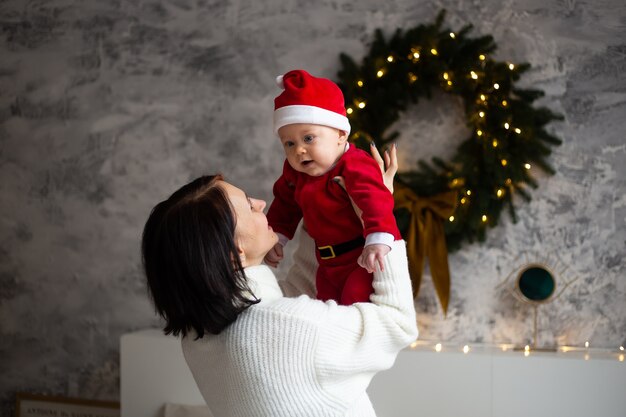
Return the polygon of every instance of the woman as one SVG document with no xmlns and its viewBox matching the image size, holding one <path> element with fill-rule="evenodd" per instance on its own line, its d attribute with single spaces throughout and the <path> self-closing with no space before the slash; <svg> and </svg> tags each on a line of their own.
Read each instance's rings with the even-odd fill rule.
<svg viewBox="0 0 626 417">
<path fill-rule="evenodd" d="M 281 288 L 272 270 L 261 261 L 277 240 L 263 213 L 265 201 L 251 198 L 219 176 L 199 178 L 184 186 L 154 208 L 145 226 L 142 245 L 144 265 L 151 295 L 157 311 L 166 320 L 165 333 L 181 334 L 184 355 L 202 395 L 215 417 L 236 416 L 376 416 L 365 390 L 375 373 L 391 367 L 399 351 L 418 337 L 404 241 L 395 241 L 391 251 L 384 259 L 384 268 L 375 272 L 371 302 L 340 306 L 333 301 L 323 302 L 315 299 L 314 278 L 317 265 L 314 242 L 303 229 L 300 233 L 300 244 L 294 254 L 294 264 Z M 395 147 L 386 159 L 390 167 L 384 175 L 387 184 L 391 183 L 396 170 Z M 372 152 L 382 168 L 382 161 L 377 152 Z"/>
</svg>

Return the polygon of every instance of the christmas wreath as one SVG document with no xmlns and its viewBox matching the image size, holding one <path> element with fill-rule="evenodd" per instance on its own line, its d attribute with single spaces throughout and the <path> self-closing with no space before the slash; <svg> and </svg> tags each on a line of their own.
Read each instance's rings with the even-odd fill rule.
<svg viewBox="0 0 626 417">
<path fill-rule="evenodd" d="M 488 228 L 496 225 L 503 209 L 507 208 L 513 221 L 517 220 L 513 196 L 518 195 L 528 202 L 531 198 L 527 187 L 537 188 L 537 183 L 530 174 L 536 166 L 551 174 L 555 173 L 546 159 L 561 140 L 546 131 L 547 123 L 563 118 L 546 108 L 533 108 L 533 102 L 544 94 L 541 90 L 517 88 L 514 84 L 531 65 L 497 61 L 489 56 L 497 48 L 492 36 L 468 37 L 473 26 L 467 25 L 457 32 L 442 27 L 446 11 L 441 11 L 433 24 L 419 25 L 405 31 L 398 28 L 388 42 L 380 29 L 376 31 L 369 52 L 359 65 L 346 54 L 340 54 L 341 66 L 337 81 L 345 95 L 347 112 L 352 128 L 351 141 L 362 147 L 373 141 L 380 149 L 395 141 L 400 133 L 387 131 L 409 105 L 424 97 L 429 98 L 434 87 L 462 98 L 470 134 L 458 147 L 455 155 L 448 161 L 435 157 L 431 163 L 419 160 L 417 170 L 398 173 L 395 195 L 397 222 L 407 241 L 415 296 L 419 288 L 425 257 L 429 261 L 435 287 L 445 313 L 447 309 L 449 291 L 449 275 L 446 252 L 457 250 L 464 241 L 484 241 Z"/>
</svg>

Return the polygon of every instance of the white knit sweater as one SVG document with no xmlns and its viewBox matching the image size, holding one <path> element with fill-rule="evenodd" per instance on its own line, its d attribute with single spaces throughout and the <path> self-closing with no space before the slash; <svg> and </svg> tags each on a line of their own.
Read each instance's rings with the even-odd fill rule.
<svg viewBox="0 0 626 417">
<path fill-rule="evenodd" d="M 375 272 L 371 303 L 359 303 L 348 306 L 339 306 L 333 301 L 324 302 L 311 298 L 314 293 L 313 282 L 317 265 L 314 254 L 314 243 L 306 233 L 301 233 L 300 245 L 294 254 L 294 264 L 282 286 L 286 296 L 305 294 L 295 298 L 285 298 L 270 267 L 262 265 L 245 269 L 252 291 L 262 301 L 241 314 L 236 321 L 218 335 L 209 335 L 195 341 L 193 332 L 182 340 L 184 356 L 198 386 L 214 417 L 269 417 L 376 416 L 366 390 L 375 373 L 390 368 L 400 350 L 417 338 L 417 330 L 404 241 L 396 241 L 384 262 L 384 272 Z"/>
</svg>

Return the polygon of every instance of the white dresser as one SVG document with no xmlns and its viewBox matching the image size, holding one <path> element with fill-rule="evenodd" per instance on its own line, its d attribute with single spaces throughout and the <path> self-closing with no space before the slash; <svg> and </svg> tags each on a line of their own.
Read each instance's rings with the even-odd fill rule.
<svg viewBox="0 0 626 417">
<path fill-rule="evenodd" d="M 626 362 L 619 362 L 620 353 L 588 352 L 529 353 L 526 357 L 523 351 L 503 351 L 498 348 L 483 348 L 472 345 L 467 355 L 458 347 L 436 352 L 431 347 L 421 346 L 416 349 L 401 352 L 393 368 L 376 376 L 369 388 L 371 399 L 380 417 L 489 417 L 626 417 Z"/>
<path fill-rule="evenodd" d="M 626 361 L 619 362 L 619 352 L 611 353 L 593 351 L 546 353 L 531 353 L 526 357 L 523 352 L 471 345 L 468 353 L 463 353 L 460 348 L 443 346 L 439 353 L 427 344 L 421 344 L 415 348 L 402 351 L 392 369 L 378 374 L 374 379 L 368 391 L 379 417 L 603 417 L 626 417 Z M 164 336 L 160 331 L 151 329 L 124 335 L 121 340 L 121 417 L 160 417 L 164 403 L 202 404 L 203 400 L 184 361 L 178 338 Z"/>
</svg>

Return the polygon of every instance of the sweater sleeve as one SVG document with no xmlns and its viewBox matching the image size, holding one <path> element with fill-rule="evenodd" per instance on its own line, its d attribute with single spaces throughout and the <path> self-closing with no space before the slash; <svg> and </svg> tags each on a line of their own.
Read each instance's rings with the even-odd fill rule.
<svg viewBox="0 0 626 417">
<path fill-rule="evenodd" d="M 302 217 L 302 211 L 295 199 L 295 177 L 293 174 L 293 170 L 285 160 L 282 175 L 275 183 L 273 187 L 274 199 L 268 211 L 267 218 L 274 231 L 287 237 L 288 239 L 292 239 L 296 229 Z"/>
<path fill-rule="evenodd" d="M 401 240 L 393 242 L 393 249 L 384 257 L 384 271 L 375 271 L 373 280 L 374 294 L 370 296 L 371 303 L 356 303 L 350 306 L 340 306 L 333 302 L 327 302 L 327 316 L 320 324 L 320 337 L 316 361 L 320 382 L 327 387 L 333 386 L 332 391 L 336 392 L 337 387 L 346 384 L 352 388 L 346 387 L 346 395 L 366 388 L 375 373 L 391 367 L 399 351 L 415 340 L 418 333 L 406 252 L 405 242 Z"/>
<path fill-rule="evenodd" d="M 295 236 L 298 240 L 298 245 L 293 254 L 293 264 L 289 270 L 285 279 L 278 281 L 283 293 L 287 297 L 296 297 L 302 295 L 306 295 L 312 298 L 316 296 L 315 278 L 318 265 L 315 255 L 315 245 L 313 240 L 301 226 Z"/>
<path fill-rule="evenodd" d="M 393 214 L 394 204 L 393 196 L 385 186 L 382 177 L 380 170 L 375 161 L 367 155 L 356 152 L 346 163 L 343 172 L 347 193 L 362 212 L 361 216 L 364 224 L 364 236 L 379 232 L 385 232 L 393 235 L 395 240 L 402 239 Z"/>
</svg>

